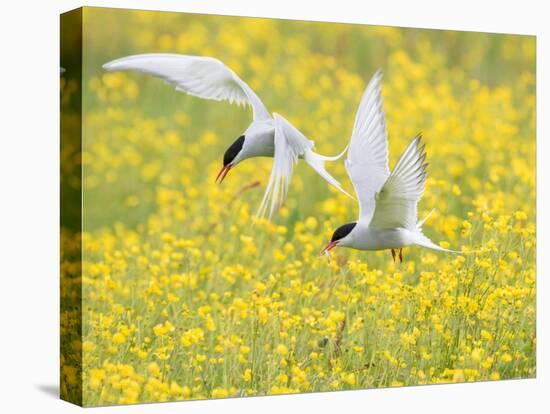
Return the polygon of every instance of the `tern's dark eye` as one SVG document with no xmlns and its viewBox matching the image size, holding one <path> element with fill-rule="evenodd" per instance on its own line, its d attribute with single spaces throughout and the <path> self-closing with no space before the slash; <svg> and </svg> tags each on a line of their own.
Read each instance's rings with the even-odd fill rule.
<svg viewBox="0 0 550 414">
<path fill-rule="evenodd" d="M 245 137 L 246 136 L 242 135 L 227 149 L 224 155 L 224 161 L 223 159 L 224 166 L 227 165 L 233 161 L 237 155 L 242 149 L 244 143 Z"/>
<path fill-rule="evenodd" d="M 347 236 L 353 229 L 356 225 L 357 223 L 355 222 L 353 223 L 348 223 L 337 228 L 333 234 L 332 239 L 331 237 L 331 242 L 337 241 Z"/>
</svg>

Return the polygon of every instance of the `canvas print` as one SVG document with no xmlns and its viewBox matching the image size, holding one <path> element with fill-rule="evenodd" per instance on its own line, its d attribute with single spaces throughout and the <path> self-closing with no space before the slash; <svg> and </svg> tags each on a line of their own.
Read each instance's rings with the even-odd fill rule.
<svg viewBox="0 0 550 414">
<path fill-rule="evenodd" d="M 529 36 L 85 7 L 61 16 L 61 398 L 81 405 L 94 406 L 528 378 L 536 375 L 536 234 L 535 37 Z"/>
</svg>

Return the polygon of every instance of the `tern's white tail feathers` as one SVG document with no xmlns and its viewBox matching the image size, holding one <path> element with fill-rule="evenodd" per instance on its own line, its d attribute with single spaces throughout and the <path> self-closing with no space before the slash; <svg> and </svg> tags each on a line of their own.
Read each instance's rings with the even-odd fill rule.
<svg viewBox="0 0 550 414">
<path fill-rule="evenodd" d="M 427 237 L 422 233 L 421 229 L 419 229 L 414 233 L 414 243 L 417 245 L 436 250 L 441 251 L 453 253 L 461 254 L 461 252 L 444 248 L 435 244 Z"/>
<path fill-rule="evenodd" d="M 435 209 L 432 209 L 424 218 L 417 223 L 417 229 L 414 233 L 414 243 L 421 246 L 435 250 L 453 253 L 461 254 L 461 252 L 454 250 L 446 249 L 432 242 L 428 237 L 423 234 L 422 230 L 422 226 L 430 216 L 431 216 Z"/>
<path fill-rule="evenodd" d="M 429 218 L 435 210 L 435 208 L 434 208 L 421 220 L 417 223 L 417 229 L 421 230 L 422 226 Z"/>
<path fill-rule="evenodd" d="M 335 161 L 339 159 L 346 154 L 347 150 L 348 150 L 349 144 L 348 144 L 341 153 L 335 156 L 325 156 L 318 154 L 314 154 L 322 158 L 326 161 Z"/>
<path fill-rule="evenodd" d="M 322 177 L 329 183 L 343 193 L 352 198 L 353 198 L 349 193 L 344 190 L 339 182 L 325 169 L 324 165 L 325 161 L 334 161 L 338 159 L 343 156 L 347 149 L 347 148 L 340 154 L 336 156 L 330 157 L 321 155 L 316 153 L 311 150 L 306 150 L 303 156 L 303 159 Z"/>
</svg>

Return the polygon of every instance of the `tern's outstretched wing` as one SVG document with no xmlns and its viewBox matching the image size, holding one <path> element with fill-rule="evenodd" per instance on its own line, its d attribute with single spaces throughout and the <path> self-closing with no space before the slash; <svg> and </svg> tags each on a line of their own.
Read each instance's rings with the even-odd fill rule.
<svg viewBox="0 0 550 414">
<path fill-rule="evenodd" d="M 274 113 L 275 128 L 274 143 L 275 148 L 272 169 L 265 193 L 257 213 L 257 217 L 263 217 L 267 214 L 269 219 L 277 207 L 283 204 L 286 197 L 290 180 L 292 176 L 294 165 L 298 160 L 298 158 L 313 147 L 313 143 L 309 140 L 284 118 L 278 114 Z"/>
<path fill-rule="evenodd" d="M 345 163 L 347 172 L 352 182 L 359 201 L 359 220 L 369 223 L 375 210 L 375 196 L 379 192 L 389 176 L 387 131 L 384 114 L 382 107 L 381 88 L 380 84 L 382 77 L 381 71 L 377 71 L 367 86 L 360 103 L 357 113 Z"/>
<path fill-rule="evenodd" d="M 290 180 L 292 176 L 294 165 L 301 156 L 319 175 L 332 185 L 347 195 L 349 195 L 341 186 L 339 182 L 327 172 L 324 166 L 324 162 L 337 160 L 343 153 L 334 157 L 328 157 L 313 152 L 314 142 L 308 139 L 296 128 L 292 124 L 279 114 L 274 113 L 274 122 L 275 126 L 274 143 L 275 148 L 272 171 L 267 185 L 266 190 L 257 214 L 258 217 L 264 217 L 267 212 L 269 219 L 277 207 L 283 204 L 286 197 Z"/>
<path fill-rule="evenodd" d="M 254 120 L 271 119 L 270 115 L 263 103 L 250 87 L 229 68 L 219 60 L 211 57 L 207 57 L 171 54 L 142 54 L 125 57 L 106 63 L 103 67 L 106 71 L 134 70 L 158 77 L 175 86 L 178 90 L 200 98 L 220 101 L 223 100 L 232 103 L 251 105 L 253 111 Z"/>
<path fill-rule="evenodd" d="M 426 169 L 428 165 L 424 163 L 426 156 L 424 150 L 425 146 L 421 142 L 421 135 L 417 135 L 404 152 L 376 198 L 376 208 L 369 226 L 382 229 L 393 228 L 405 228 L 413 231 L 417 231 L 417 205 L 423 193 L 427 174 Z"/>
</svg>

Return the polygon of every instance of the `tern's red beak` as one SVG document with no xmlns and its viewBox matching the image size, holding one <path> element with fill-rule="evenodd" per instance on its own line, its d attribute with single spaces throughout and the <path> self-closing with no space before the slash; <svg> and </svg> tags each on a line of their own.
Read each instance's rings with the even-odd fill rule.
<svg viewBox="0 0 550 414">
<path fill-rule="evenodd" d="M 321 254 L 322 255 L 329 251 L 338 245 L 338 241 L 332 241 L 328 243 L 322 251 Z"/>
<path fill-rule="evenodd" d="M 215 182 L 221 184 L 228 173 L 232 167 L 232 165 L 231 164 L 227 164 L 222 167 L 217 176 Z"/>
</svg>

